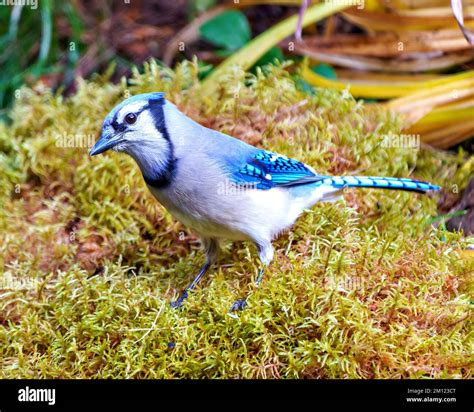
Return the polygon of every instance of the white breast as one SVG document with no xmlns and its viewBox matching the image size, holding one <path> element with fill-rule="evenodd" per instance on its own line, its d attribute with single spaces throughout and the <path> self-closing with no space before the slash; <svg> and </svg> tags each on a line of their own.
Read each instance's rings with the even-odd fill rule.
<svg viewBox="0 0 474 412">
<path fill-rule="evenodd" d="M 231 186 L 227 186 L 227 190 L 216 190 L 216 186 L 198 191 L 188 190 L 182 187 L 163 190 L 150 189 L 154 195 L 168 210 L 174 217 L 202 236 L 207 236 L 233 240 L 271 240 L 284 230 L 290 228 L 304 209 L 310 207 L 334 188 L 320 187 L 308 192 L 305 196 L 295 196 L 288 188 L 275 188 L 268 190 L 249 189 L 245 190 L 231 190 Z"/>
</svg>

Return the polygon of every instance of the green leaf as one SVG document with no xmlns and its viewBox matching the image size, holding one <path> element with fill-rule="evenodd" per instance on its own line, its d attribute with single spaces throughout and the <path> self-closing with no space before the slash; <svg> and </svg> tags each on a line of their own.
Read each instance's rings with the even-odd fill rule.
<svg viewBox="0 0 474 412">
<path fill-rule="evenodd" d="M 52 5 L 50 0 L 44 0 L 41 4 L 41 10 L 42 32 L 40 46 L 38 61 L 40 64 L 44 64 L 48 57 L 50 51 L 52 39 Z"/>
<path fill-rule="evenodd" d="M 214 68 L 215 67 L 211 64 L 205 63 L 204 62 L 199 60 L 198 62 L 199 76 L 199 77 L 201 80 L 208 76 L 212 71 Z"/>
<path fill-rule="evenodd" d="M 304 80 L 301 76 L 295 75 L 293 76 L 292 76 L 295 82 L 295 84 L 298 90 L 302 91 L 302 92 L 313 96 L 316 95 L 316 91 L 315 91 L 314 87 Z"/>
<path fill-rule="evenodd" d="M 268 64 L 273 64 L 276 60 L 280 61 L 280 62 L 284 60 L 284 56 L 280 48 L 278 47 L 273 47 L 267 51 L 255 64 L 255 66 L 262 66 Z"/>
<path fill-rule="evenodd" d="M 336 80 L 337 79 L 337 75 L 333 67 L 327 64 L 321 63 L 321 64 L 311 67 L 311 70 L 317 74 L 324 77 L 332 80 Z"/>
<path fill-rule="evenodd" d="M 227 50 L 237 50 L 246 44 L 251 38 L 250 26 L 246 17 L 242 12 L 234 10 L 230 10 L 219 15 L 205 23 L 200 27 L 199 31 L 202 38 L 212 44 L 223 48 Z"/>
<path fill-rule="evenodd" d="M 450 213 L 441 215 L 439 215 L 435 217 L 430 217 L 432 218 L 428 219 L 428 223 L 431 224 L 435 222 L 442 221 L 444 222 L 446 220 L 451 219 L 451 218 L 465 215 L 467 212 L 467 210 L 461 210 Z"/>
</svg>

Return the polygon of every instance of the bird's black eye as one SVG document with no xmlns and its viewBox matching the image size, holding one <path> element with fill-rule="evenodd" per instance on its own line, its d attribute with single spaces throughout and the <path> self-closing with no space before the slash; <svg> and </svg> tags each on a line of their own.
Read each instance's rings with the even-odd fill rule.
<svg viewBox="0 0 474 412">
<path fill-rule="evenodd" d="M 125 122 L 130 125 L 135 123 L 137 119 L 137 116 L 133 113 L 128 113 L 125 117 Z"/>
</svg>

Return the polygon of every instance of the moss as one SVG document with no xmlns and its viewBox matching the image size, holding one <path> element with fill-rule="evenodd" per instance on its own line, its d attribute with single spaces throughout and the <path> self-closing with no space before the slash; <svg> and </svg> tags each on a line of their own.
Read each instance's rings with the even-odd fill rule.
<svg viewBox="0 0 474 412">
<path fill-rule="evenodd" d="M 252 143 L 303 160 L 322 173 L 418 177 L 448 187 L 465 184 L 474 164 L 465 154 L 444 154 L 426 149 L 419 150 L 381 147 L 381 135 L 400 132 L 400 120 L 392 114 L 360 104 L 345 94 L 321 89 L 310 95 L 302 93 L 284 65 L 249 75 L 236 68 L 229 71 L 214 96 L 204 99 L 199 94 L 197 63 L 184 62 L 174 72 L 151 62 L 129 80 L 113 86 L 106 77 L 80 82 L 77 94 L 65 99 L 42 88 L 24 89 L 11 114 L 12 124 L 0 126 L 0 255 L 1 261 L 0 376 L 4 378 L 33 377 L 133 377 L 137 378 L 222 377 L 415 378 L 419 377 L 458 378 L 471 376 L 471 302 L 473 260 L 461 259 L 456 252 L 468 242 L 459 235 L 431 227 L 428 219 L 436 214 L 436 196 L 372 190 L 346 191 L 344 203 L 318 205 L 299 219 L 294 228 L 275 242 L 276 257 L 259 289 L 250 286 L 258 270 L 254 250 L 249 244 L 225 245 L 220 267 L 204 280 L 179 312 L 170 308 L 167 301 L 191 280 L 203 258 L 194 235 L 171 217 L 149 194 L 135 164 L 128 157 L 113 153 L 90 160 L 86 148 L 58 147 L 58 142 L 73 135 L 96 139 L 106 113 L 126 95 L 161 90 L 187 114 L 202 123 Z M 236 319 L 227 316 L 231 302 L 253 289 L 249 308 Z"/>
</svg>

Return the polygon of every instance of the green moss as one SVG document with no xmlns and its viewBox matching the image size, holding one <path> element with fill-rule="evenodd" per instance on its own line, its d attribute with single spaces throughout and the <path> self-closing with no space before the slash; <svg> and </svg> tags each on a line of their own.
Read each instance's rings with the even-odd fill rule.
<svg viewBox="0 0 474 412">
<path fill-rule="evenodd" d="M 275 242 L 276 258 L 257 291 L 251 286 L 258 269 L 254 250 L 249 244 L 225 244 L 220 267 L 205 278 L 180 311 L 172 310 L 167 302 L 191 280 L 203 258 L 194 235 L 170 216 L 149 194 L 136 165 L 128 157 L 114 153 L 90 159 L 85 148 L 58 147 L 57 143 L 71 135 L 96 138 L 106 113 L 126 95 L 159 90 L 197 121 L 252 143 L 303 160 L 322 173 L 409 176 L 430 180 L 450 189 L 452 185 L 463 186 L 474 169 L 474 162 L 463 154 L 454 155 L 432 151 L 381 147 L 381 135 L 400 132 L 400 120 L 388 112 L 372 109 L 340 93 L 319 88 L 312 96 L 300 91 L 284 65 L 249 75 L 236 68 L 228 72 L 215 96 L 202 100 L 198 87 L 198 64 L 185 62 L 172 72 L 151 61 L 140 75 L 137 70 L 129 81 L 113 86 L 105 77 L 80 82 L 77 94 L 65 99 L 44 89 L 24 89 L 11 114 L 11 126 L 0 125 L 0 263 L 3 268 L 0 287 L 0 376 L 4 378 L 36 377 L 238 377 L 409 378 L 424 377 L 455 378 L 471 376 L 470 303 L 474 260 L 461 259 L 455 251 L 467 243 L 461 236 L 430 227 L 429 218 L 436 214 L 436 196 L 372 190 L 346 191 L 344 203 L 317 205 L 300 219 L 293 229 Z M 253 289 L 249 307 L 237 320 L 226 315 L 232 301 Z"/>
</svg>

